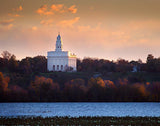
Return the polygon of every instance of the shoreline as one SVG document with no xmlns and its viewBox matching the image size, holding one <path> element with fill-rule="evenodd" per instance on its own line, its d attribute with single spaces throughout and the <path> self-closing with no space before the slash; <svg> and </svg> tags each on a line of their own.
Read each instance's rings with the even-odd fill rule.
<svg viewBox="0 0 160 126">
<path fill-rule="evenodd" d="M 129 117 L 131 116 L 121 117 L 106 116 L 98 117 L 100 116 L 95 117 L 87 116 L 75 117 L 71 117 L 67 116 L 61 117 L 56 116 L 52 117 L 44 117 L 44 118 L 40 116 L 38 117 L 29 117 L 23 116 L 13 117 L 4 117 L 0 116 L 0 125 L 43 125 L 41 124 L 46 125 L 160 125 L 160 117 Z"/>
</svg>

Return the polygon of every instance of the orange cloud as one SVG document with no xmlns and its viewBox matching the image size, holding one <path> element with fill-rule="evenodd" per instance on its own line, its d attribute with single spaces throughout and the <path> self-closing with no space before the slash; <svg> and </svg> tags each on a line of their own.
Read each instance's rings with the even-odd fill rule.
<svg viewBox="0 0 160 126">
<path fill-rule="evenodd" d="M 33 31 L 36 31 L 37 29 L 36 25 L 35 27 L 34 25 L 32 28 Z"/>
<path fill-rule="evenodd" d="M 45 15 L 53 15 L 54 13 L 50 11 L 48 11 L 43 14 Z"/>
<path fill-rule="evenodd" d="M 76 13 L 77 11 L 77 9 L 75 5 L 72 5 L 72 6 L 68 8 L 68 11 L 72 13 Z"/>
<path fill-rule="evenodd" d="M 17 7 L 19 8 L 13 8 L 14 11 L 22 11 L 23 10 L 22 6 Z"/>
<path fill-rule="evenodd" d="M 47 5 L 44 5 L 40 7 L 37 11 L 37 13 L 41 14 L 42 13 L 47 10 Z"/>
<path fill-rule="evenodd" d="M 58 5 L 54 4 L 51 6 L 51 10 L 54 11 L 60 12 L 64 12 L 64 5 L 62 4 L 56 4 Z"/>
<path fill-rule="evenodd" d="M 75 13 L 77 12 L 77 9 L 75 5 L 73 5 L 68 8 L 65 6 L 63 5 L 65 4 L 52 4 L 50 7 L 50 9 L 48 9 L 47 5 L 44 5 L 39 8 L 36 12 L 37 13 L 41 15 L 53 15 L 55 12 L 62 13 L 68 12 Z"/>
<path fill-rule="evenodd" d="M 76 18 L 70 20 L 66 20 L 60 21 L 57 25 L 61 27 L 73 27 L 73 23 L 74 24 L 79 21 L 80 17 L 76 17 Z"/>
<path fill-rule="evenodd" d="M 55 14 L 51 11 L 47 11 L 48 8 L 47 5 L 44 5 L 42 6 L 35 12 L 41 15 L 52 15 Z"/>
<path fill-rule="evenodd" d="M 0 21 L 0 25 L 9 25 L 14 22 L 14 19 L 8 19 L 10 20 L 6 20 Z"/>
<path fill-rule="evenodd" d="M 17 8 L 17 11 L 22 11 L 23 10 L 22 6 L 19 6 L 19 8 Z"/>
<path fill-rule="evenodd" d="M 13 26 L 13 24 L 9 24 L 7 27 L 7 29 L 11 29 Z"/>
<path fill-rule="evenodd" d="M 40 23 L 40 24 L 45 25 L 52 25 L 53 21 L 52 19 L 48 20 L 42 20 Z"/>
</svg>

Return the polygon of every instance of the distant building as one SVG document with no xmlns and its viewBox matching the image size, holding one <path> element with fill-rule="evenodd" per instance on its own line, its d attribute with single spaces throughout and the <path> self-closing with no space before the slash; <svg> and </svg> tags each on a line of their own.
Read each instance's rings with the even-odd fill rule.
<svg viewBox="0 0 160 126">
<path fill-rule="evenodd" d="M 63 45 L 60 34 L 58 34 L 57 38 L 55 51 L 51 51 L 47 52 L 47 67 L 48 71 L 77 71 L 76 64 L 76 55 L 71 53 L 72 52 L 66 51 L 62 51 L 63 47 Z"/>
<path fill-rule="evenodd" d="M 137 66 L 133 66 L 133 68 L 132 72 L 137 72 L 138 70 L 137 71 Z"/>
</svg>

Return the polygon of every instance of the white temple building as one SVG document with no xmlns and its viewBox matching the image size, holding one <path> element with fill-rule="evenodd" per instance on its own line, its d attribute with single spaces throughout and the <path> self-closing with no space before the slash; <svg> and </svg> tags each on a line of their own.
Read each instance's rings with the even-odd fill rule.
<svg viewBox="0 0 160 126">
<path fill-rule="evenodd" d="M 71 53 L 72 52 L 66 51 L 61 50 L 63 49 L 63 45 L 60 34 L 58 34 L 57 38 L 55 51 L 51 51 L 47 52 L 47 67 L 48 71 L 77 71 L 77 67 L 75 66 L 77 66 L 76 61 L 76 55 Z"/>
</svg>

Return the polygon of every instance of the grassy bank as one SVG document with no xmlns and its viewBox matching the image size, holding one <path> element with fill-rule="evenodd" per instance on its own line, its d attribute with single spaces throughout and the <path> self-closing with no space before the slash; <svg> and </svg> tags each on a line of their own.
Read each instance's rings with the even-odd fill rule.
<svg viewBox="0 0 160 126">
<path fill-rule="evenodd" d="M 160 125 L 160 117 L 77 117 L 79 118 L 73 117 L 49 117 L 45 118 L 41 117 L 10 117 L 12 118 L 4 117 L 0 117 L 0 125 L 132 125 L 151 126 L 156 126 Z"/>
</svg>

